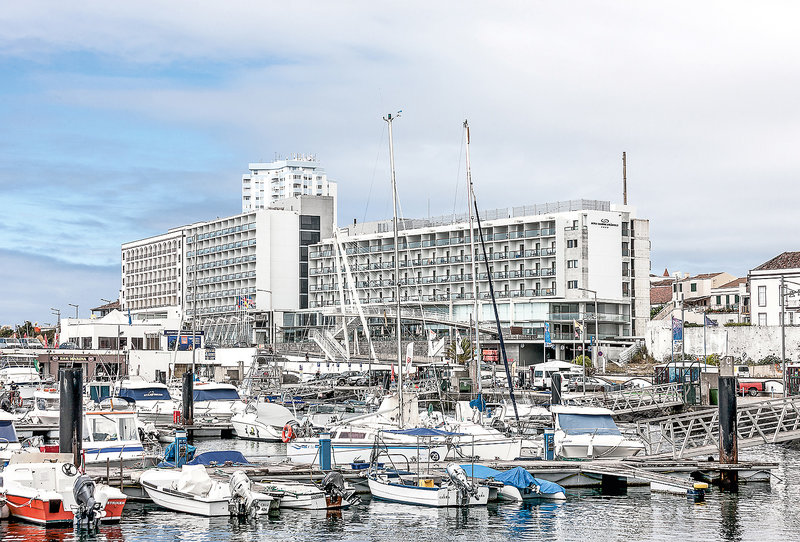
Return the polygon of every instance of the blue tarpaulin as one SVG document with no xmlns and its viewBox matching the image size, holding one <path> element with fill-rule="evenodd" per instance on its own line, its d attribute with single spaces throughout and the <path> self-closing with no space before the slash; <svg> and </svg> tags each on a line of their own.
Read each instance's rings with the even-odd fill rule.
<svg viewBox="0 0 800 542">
<path fill-rule="evenodd" d="M 388 433 L 407 435 L 421 437 L 434 437 L 459 436 L 464 434 L 462 433 L 455 433 L 441 430 L 426 428 L 412 428 L 414 429 L 391 430 L 384 431 Z"/>
<path fill-rule="evenodd" d="M 240 397 L 238 393 L 235 389 L 226 388 L 222 389 L 198 389 L 194 388 L 193 397 L 195 402 L 205 401 L 226 400 L 240 400 Z"/>
<path fill-rule="evenodd" d="M 186 464 L 193 465 L 209 465 L 213 462 L 219 465 L 229 461 L 235 464 L 244 465 L 252 465 L 239 451 L 211 451 L 198 454 L 193 460 Z"/>
<path fill-rule="evenodd" d="M 475 465 L 467 464 L 461 466 L 466 472 L 468 476 L 475 478 L 484 479 L 491 478 L 506 485 L 512 486 L 521 489 L 528 487 L 532 485 L 538 486 L 541 493 L 556 493 L 566 491 L 563 487 L 558 484 L 546 480 L 538 479 L 533 476 L 525 469 L 521 467 L 515 467 L 506 471 L 499 471 L 483 465 Z"/>
<path fill-rule="evenodd" d="M 477 398 L 469 402 L 469 406 L 472 408 L 476 408 L 482 412 L 486 409 L 486 404 L 481 394 L 479 394 Z"/>
</svg>

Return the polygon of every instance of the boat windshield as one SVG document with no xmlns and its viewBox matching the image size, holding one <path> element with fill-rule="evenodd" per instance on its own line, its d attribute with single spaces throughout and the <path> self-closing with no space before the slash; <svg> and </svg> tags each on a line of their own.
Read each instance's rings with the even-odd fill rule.
<svg viewBox="0 0 800 542">
<path fill-rule="evenodd" d="M 46 398 L 40 397 L 36 399 L 36 408 L 41 411 L 51 410 L 54 411 L 59 411 L 59 398 Z"/>
<path fill-rule="evenodd" d="M 171 400 L 171 397 L 167 389 L 161 388 L 138 388 L 134 389 L 122 388 L 119 393 L 119 397 L 123 397 L 137 401 L 148 401 Z"/>
<path fill-rule="evenodd" d="M 11 420 L 0 420 L 0 444 L 9 443 L 9 442 L 14 443 L 18 442 L 18 440 L 13 424 Z"/>
<path fill-rule="evenodd" d="M 195 389 L 193 395 L 195 402 L 202 401 L 222 401 L 241 400 L 236 389 L 224 388 L 222 389 Z"/>
<path fill-rule="evenodd" d="M 572 435 L 588 434 L 607 435 L 620 435 L 621 433 L 610 415 L 567 414 L 558 414 L 559 427 L 566 433 Z"/>
<path fill-rule="evenodd" d="M 88 428 L 91 433 L 93 441 L 138 440 L 138 436 L 135 421 L 132 417 L 118 418 L 101 415 L 99 416 L 93 416 L 88 421 Z"/>
</svg>

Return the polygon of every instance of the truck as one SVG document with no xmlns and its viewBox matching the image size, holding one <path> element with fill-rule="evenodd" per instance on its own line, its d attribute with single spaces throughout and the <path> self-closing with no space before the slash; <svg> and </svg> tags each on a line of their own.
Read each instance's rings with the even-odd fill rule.
<svg viewBox="0 0 800 542">
<path fill-rule="evenodd" d="M 760 381 L 745 381 L 737 379 L 737 389 L 738 393 L 742 395 L 747 394 L 753 397 L 764 391 L 764 382 Z"/>
</svg>

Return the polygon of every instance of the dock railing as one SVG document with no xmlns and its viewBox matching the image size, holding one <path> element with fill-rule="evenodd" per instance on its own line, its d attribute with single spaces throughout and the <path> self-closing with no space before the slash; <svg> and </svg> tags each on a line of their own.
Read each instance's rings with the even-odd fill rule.
<svg viewBox="0 0 800 542">
<path fill-rule="evenodd" d="M 649 456 L 680 458 L 718 453 L 719 445 L 719 410 L 715 406 L 707 409 L 647 420 L 637 422 L 637 433 L 644 443 Z M 779 443 L 800 438 L 800 396 L 738 405 L 737 411 L 738 449 L 766 443 Z"/>
<path fill-rule="evenodd" d="M 607 408 L 613 411 L 616 415 L 641 412 L 681 405 L 684 403 L 682 387 L 680 383 L 675 382 L 671 383 L 605 392 L 601 394 L 594 393 L 585 395 L 573 394 L 563 397 L 564 403 L 585 406 L 591 406 Z"/>
</svg>

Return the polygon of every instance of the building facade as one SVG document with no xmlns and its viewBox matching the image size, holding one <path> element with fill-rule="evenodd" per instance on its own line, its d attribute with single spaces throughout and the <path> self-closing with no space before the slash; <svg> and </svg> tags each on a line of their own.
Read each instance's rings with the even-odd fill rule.
<svg viewBox="0 0 800 542">
<path fill-rule="evenodd" d="M 755 326 L 779 326 L 783 324 L 789 326 L 800 325 L 800 252 L 785 252 L 749 271 L 748 276 L 750 302 L 751 324 Z M 784 295 L 780 295 L 782 285 Z"/>
<path fill-rule="evenodd" d="M 584 321 L 589 333 L 603 340 L 643 336 L 649 317 L 649 284 L 650 262 L 649 221 L 637 218 L 631 207 L 613 206 L 607 201 L 581 200 L 536 206 L 519 207 L 481 213 L 485 251 L 475 228 L 475 254 L 471 251 L 469 226 L 465 216 L 423 220 L 401 220 L 399 240 L 400 305 L 446 316 L 450 321 L 465 322 L 474 317 L 472 262 L 476 258 L 479 313 L 481 321 L 494 321 L 488 278 L 491 273 L 501 324 L 514 328 L 524 340 L 544 342 L 545 323 L 549 326 L 552 343 L 575 343 L 576 322 Z M 335 315 L 343 303 L 351 304 L 354 291 L 362 306 L 393 307 L 395 279 L 392 220 L 350 226 L 339 231 L 339 243 L 329 238 L 310 249 L 309 308 Z M 556 347 L 551 357 L 562 358 Z M 350 271 L 345 268 L 342 251 Z"/>
<path fill-rule="evenodd" d="M 274 201 L 300 196 L 328 196 L 334 198 L 334 211 L 337 192 L 337 184 L 333 181 L 328 180 L 326 173 L 314 155 L 293 155 L 288 158 L 265 163 L 249 163 L 249 173 L 242 176 L 242 212 L 248 212 L 253 210 L 268 208 Z"/>
<path fill-rule="evenodd" d="M 165 234 L 122 245 L 122 287 L 120 295 L 121 308 L 137 319 L 174 318 L 182 322 L 193 321 L 211 342 L 234 343 L 266 342 L 273 338 L 276 321 L 280 321 L 283 312 L 296 311 L 307 304 L 307 295 L 300 292 L 307 287 L 307 245 L 318 241 L 322 233 L 331 234 L 333 221 L 333 198 L 304 196 L 275 202 L 273 207 L 174 228 Z"/>
</svg>

